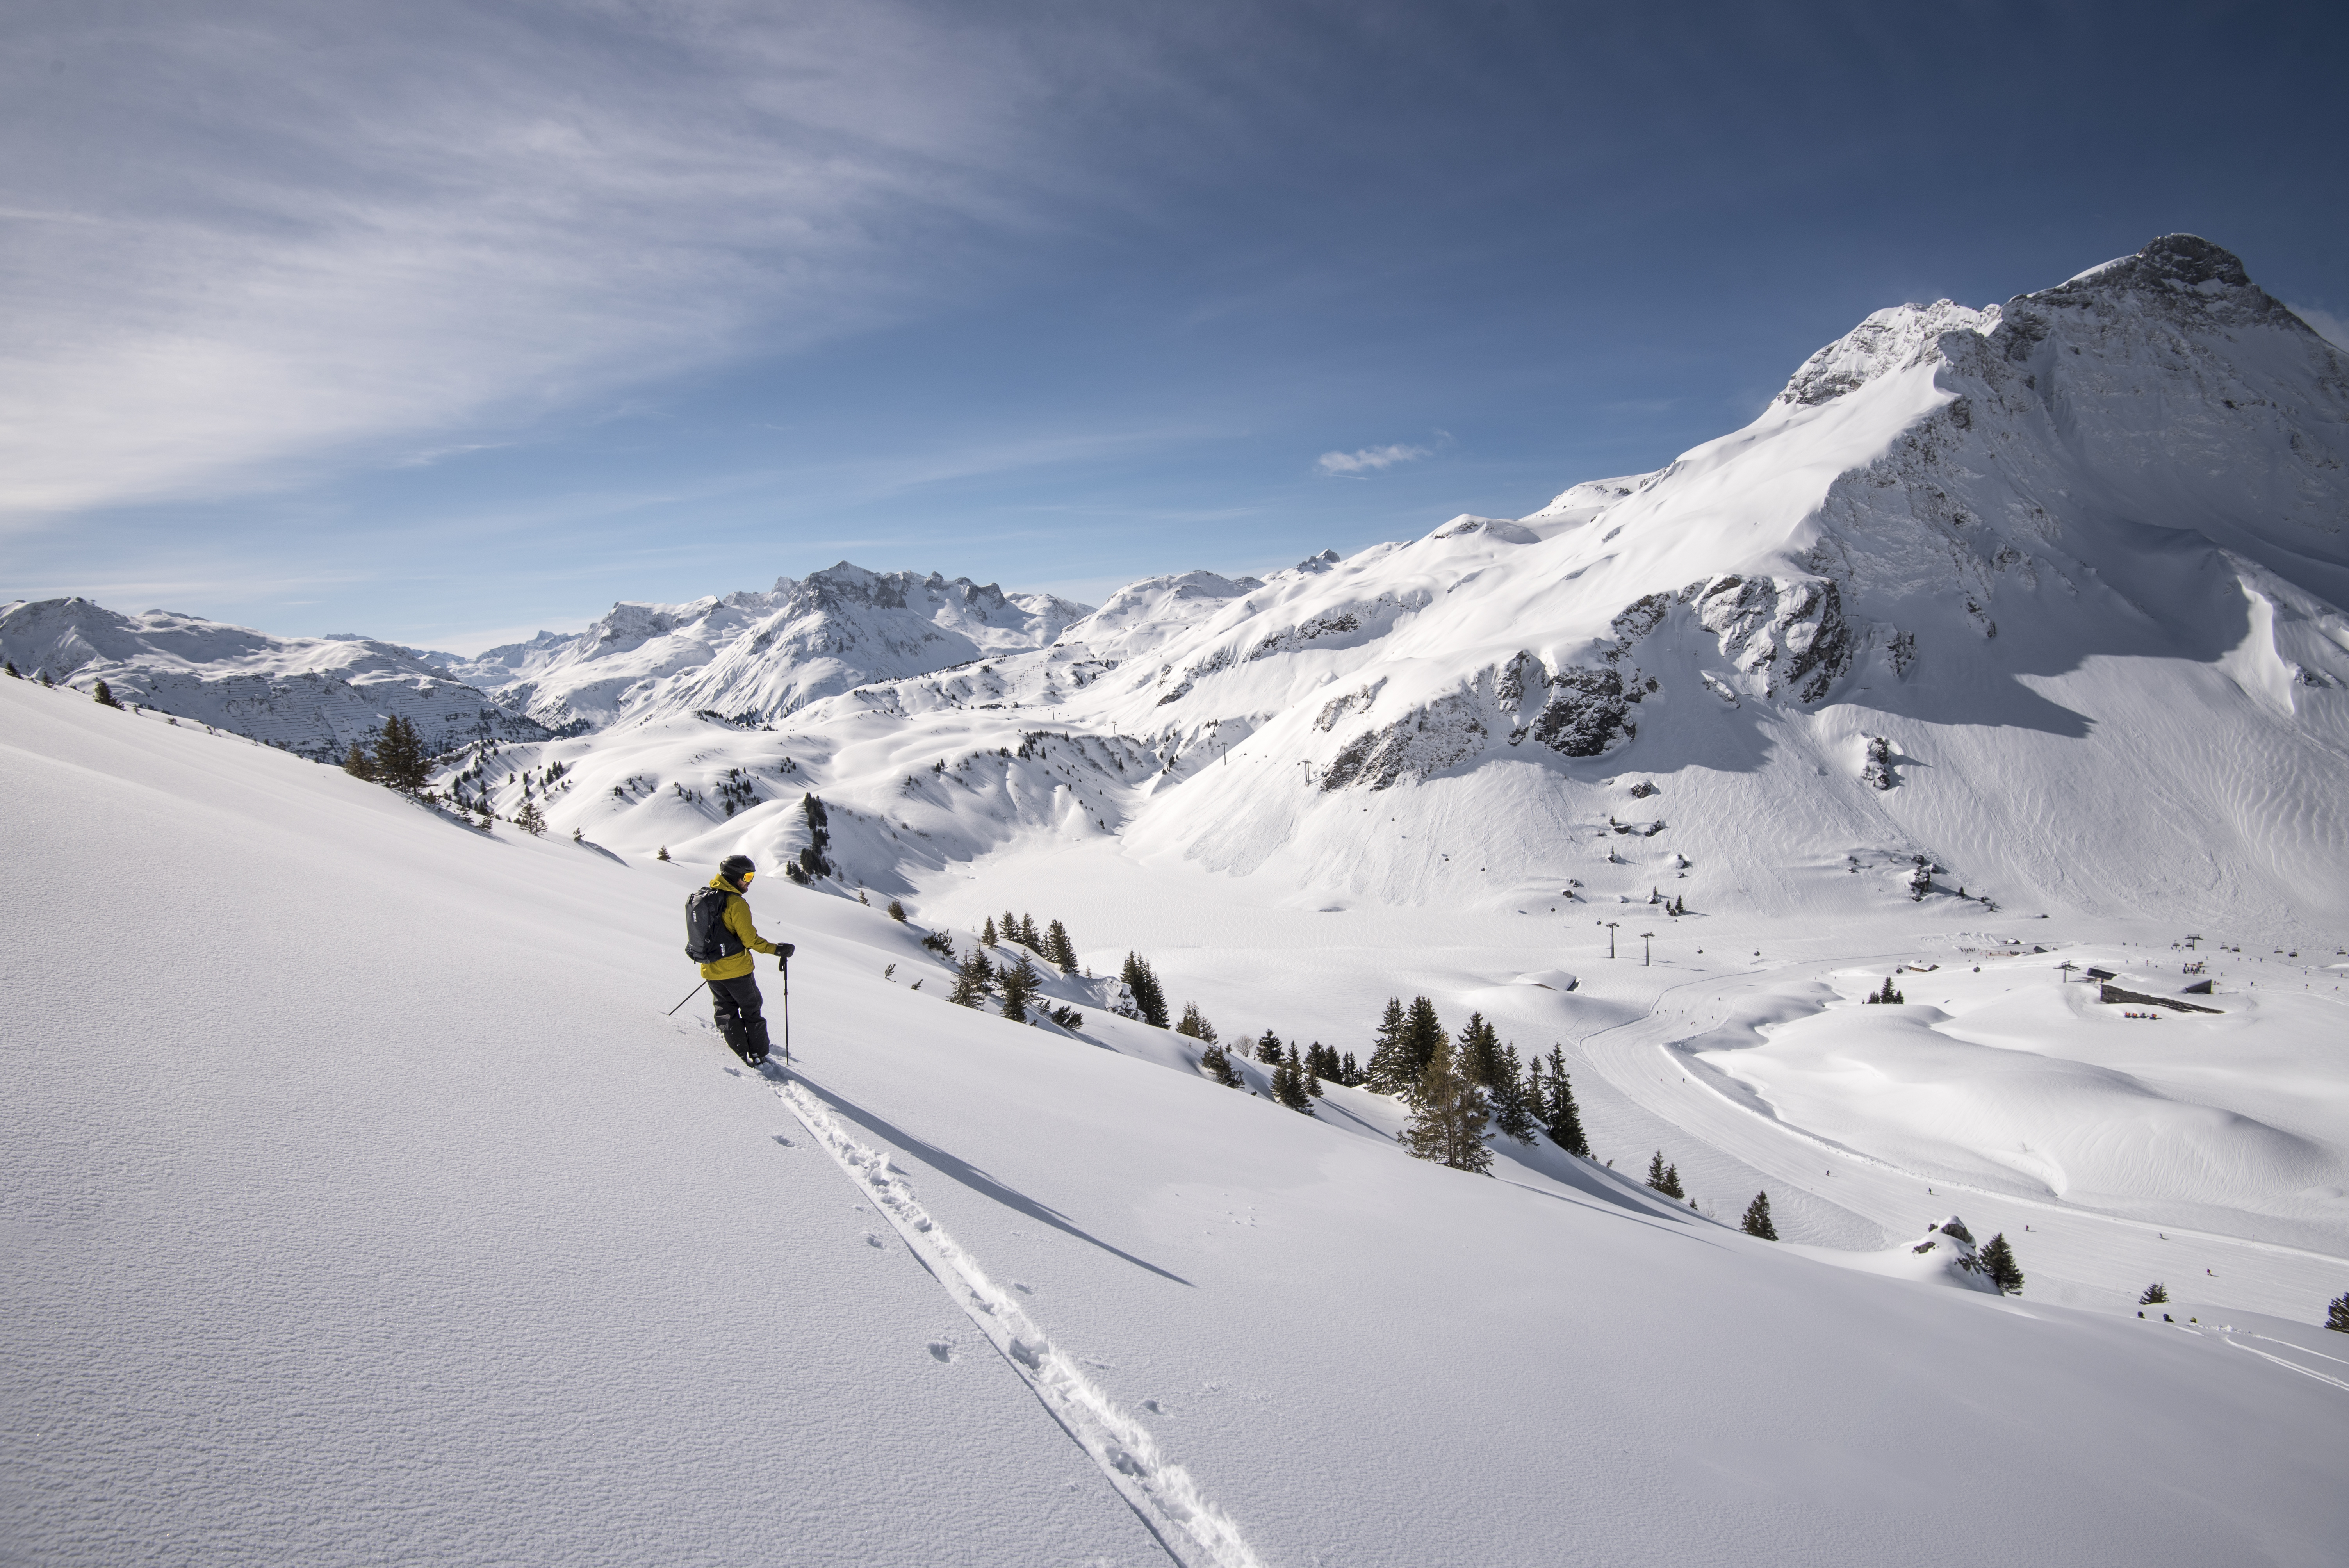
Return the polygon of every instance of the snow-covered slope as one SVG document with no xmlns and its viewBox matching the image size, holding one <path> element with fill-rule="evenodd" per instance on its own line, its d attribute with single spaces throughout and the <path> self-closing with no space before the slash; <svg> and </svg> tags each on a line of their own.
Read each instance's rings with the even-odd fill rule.
<svg viewBox="0 0 2349 1568">
<path fill-rule="evenodd" d="M 0 779 L 23 827 L 0 842 L 8 1076 L 0 1309 L 15 1327 L 0 1372 L 0 1541 L 42 1564 L 267 1562 L 1357 1564 L 1633 1563 L 1973 1564 L 1984 1550 L 2067 1564 L 2331 1563 L 2349 1532 L 2349 1497 L 2331 1479 L 2349 1398 L 2323 1333 L 2178 1297 L 2175 1326 L 1892 1277 L 1744 1237 L 1579 1161 L 1505 1144 L 1496 1181 L 1409 1161 L 1387 1134 L 1394 1102 L 1336 1089 L 1310 1119 L 1198 1077 L 1171 1035 L 1090 1012 L 1075 1036 L 949 1006 L 939 963 L 881 910 L 762 877 L 750 897 L 761 923 L 798 943 L 790 1020 L 803 1078 L 785 1087 L 741 1072 L 692 1020 L 677 916 L 709 864 L 627 860 L 589 844 L 471 830 L 326 768 L 26 683 L 0 681 Z M 1534 1020 L 1634 1018 L 1646 971 L 1578 953 L 1575 993 L 1506 982 L 1537 966 L 1496 941 L 1494 917 L 1266 911 L 1223 925 L 1212 964 L 1162 954 L 1170 984 L 1247 1027 L 1479 968 L 1522 1037 Z M 1366 985 L 1264 948 L 1278 922 L 1323 921 L 1361 945 Z M 1222 880 L 1168 867 L 1132 919 L 1183 923 Z M 140 933 L 139 962 L 88 934 L 94 887 Z M 1959 1206 L 1918 1195 L 1906 1235 Z M 957 897 L 996 903 L 1029 890 L 994 881 Z M 1075 906 L 1101 879 L 1059 878 Z"/>
<path fill-rule="evenodd" d="M 543 633 L 529 643 L 495 648 L 452 668 L 553 729 L 573 732 L 697 712 L 721 714 L 735 723 L 758 726 L 789 715 L 811 701 L 868 680 L 921 674 L 995 653 L 1039 647 L 1050 642 L 1088 609 L 1047 593 L 1006 593 L 996 585 L 909 573 L 876 573 L 843 562 L 798 581 L 781 577 L 768 593 L 735 593 L 678 605 L 624 603 L 577 636 L 565 639 Z"/>
<path fill-rule="evenodd" d="M 85 692 L 104 679 L 117 698 L 236 732 L 315 758 L 339 757 L 354 740 L 367 740 L 392 715 L 408 719 L 430 751 L 450 751 L 468 744 L 544 738 L 547 729 L 499 706 L 419 651 L 357 637 L 286 638 L 160 610 L 126 616 L 78 597 L 0 605 L 0 651 L 26 677 L 47 676 Z"/>
</svg>

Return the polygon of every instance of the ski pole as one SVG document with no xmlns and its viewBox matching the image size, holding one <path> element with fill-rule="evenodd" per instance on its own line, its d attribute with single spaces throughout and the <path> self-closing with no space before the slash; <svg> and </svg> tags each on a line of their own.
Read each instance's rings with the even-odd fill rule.
<svg viewBox="0 0 2349 1568">
<path fill-rule="evenodd" d="M 671 1016 L 688 1002 L 699 993 L 707 984 L 706 980 L 700 983 L 684 998 L 668 1011 L 667 1016 Z"/>
<path fill-rule="evenodd" d="M 780 960 L 781 974 L 782 1032 L 783 1057 L 787 1064 L 792 1061 L 790 1047 L 788 958 Z"/>
</svg>

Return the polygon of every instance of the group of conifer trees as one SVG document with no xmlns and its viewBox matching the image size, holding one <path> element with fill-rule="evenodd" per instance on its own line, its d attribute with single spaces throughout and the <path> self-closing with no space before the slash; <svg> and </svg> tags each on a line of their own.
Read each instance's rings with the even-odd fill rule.
<svg viewBox="0 0 2349 1568">
<path fill-rule="evenodd" d="M 1044 978 L 1034 959 L 1039 953 L 1065 975 L 1079 967 L 1073 945 L 1062 923 L 1055 918 L 1040 934 L 1031 916 L 1014 917 L 1007 912 L 1000 929 L 992 915 L 986 920 L 979 943 L 958 966 L 949 1002 L 978 1009 L 993 995 L 1000 995 L 1000 1016 L 1016 1022 L 1027 1022 Z M 1082 1013 L 1062 1004 L 1040 1009 L 1050 1019 L 1071 1030 L 1081 1026 Z M 951 957 L 954 951 L 952 941 L 935 932 L 924 939 L 924 946 Z M 1007 944 L 1018 949 L 1009 962 L 999 964 L 989 958 L 989 951 Z"/>
<path fill-rule="evenodd" d="M 784 864 L 785 874 L 796 884 L 806 886 L 817 879 L 834 874 L 834 868 L 825 853 L 829 847 L 828 811 L 823 802 L 811 792 L 803 794 L 802 811 L 809 829 L 810 842 L 802 848 L 795 860 L 787 860 Z"/>
<path fill-rule="evenodd" d="M 411 723 L 396 714 L 386 718 L 370 748 L 355 740 L 350 745 L 341 767 L 351 775 L 411 795 L 420 794 L 429 780 L 431 759 Z"/>
<path fill-rule="evenodd" d="M 1651 1189 L 1674 1200 L 1687 1201 L 1688 1196 L 1678 1178 L 1676 1165 L 1667 1165 L 1659 1149 L 1653 1156 L 1648 1171 L 1645 1184 Z"/>
<path fill-rule="evenodd" d="M 1130 950 L 1121 969 L 1121 979 L 1131 995 L 1138 1014 L 1143 1021 L 1162 1028 L 1169 1026 L 1170 1016 L 1164 991 L 1148 961 Z"/>
<path fill-rule="evenodd" d="M 1463 1170 L 1485 1171 L 1492 1161 L 1485 1139 L 1487 1125 L 1504 1136 L 1529 1145 L 1539 1133 L 1579 1158 L 1590 1155 L 1560 1048 L 1526 1062 L 1479 1012 L 1472 1014 L 1455 1043 L 1444 1028 L 1430 998 L 1419 995 L 1406 1007 L 1400 998 L 1391 998 L 1375 1034 L 1375 1044 L 1359 1081 L 1372 1091 L 1400 1096 L 1411 1101 L 1414 1112 L 1402 1137 L 1415 1156 Z"/>
<path fill-rule="evenodd" d="M 1905 995 L 1895 988 L 1891 976 L 1886 976 L 1880 990 L 1865 997 L 1864 1003 L 1878 1005 L 1905 1005 Z"/>
<path fill-rule="evenodd" d="M 1350 1055 L 1341 1058 L 1335 1050 L 1316 1041 L 1302 1050 L 1292 1041 L 1284 1043 L 1275 1031 L 1268 1028 L 1252 1045 L 1253 1060 L 1270 1068 L 1268 1096 L 1282 1106 L 1308 1116 L 1314 1115 L 1313 1101 L 1324 1096 L 1324 1074 L 1344 1084 L 1352 1077 Z M 1200 1069 L 1229 1088 L 1245 1088 L 1247 1081 L 1233 1064 L 1231 1052 L 1220 1043 L 1216 1031 L 1195 1004 L 1186 1004 L 1185 1015 L 1174 1032 L 1201 1041 L 1203 1047 L 1199 1061 Z"/>
<path fill-rule="evenodd" d="M 1015 916 L 1007 911 L 1003 915 L 999 928 L 994 917 L 988 917 L 981 932 L 982 942 L 989 947 L 1004 942 L 1023 946 L 1050 962 L 1064 974 L 1075 973 L 1081 964 L 1066 928 L 1059 919 L 1052 919 L 1040 932 L 1031 914 Z"/>
</svg>

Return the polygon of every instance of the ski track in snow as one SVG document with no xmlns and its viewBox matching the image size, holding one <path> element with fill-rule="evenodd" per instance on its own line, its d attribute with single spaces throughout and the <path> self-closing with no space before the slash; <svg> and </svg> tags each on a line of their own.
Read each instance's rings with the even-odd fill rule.
<svg viewBox="0 0 2349 1568">
<path fill-rule="evenodd" d="M 2230 1336 L 2221 1336 L 2232 1348 L 2244 1350 L 2283 1367 L 2349 1392 L 2349 1383 L 2327 1374 L 2241 1343 Z M 2287 1346 L 2297 1350 L 2302 1347 Z M 2305 1352 L 2313 1355 L 2320 1353 Z"/>
<path fill-rule="evenodd" d="M 899 1233 L 906 1244 L 1110 1482 L 1182 1568 L 1266 1568 L 1234 1524 L 1203 1496 L 1188 1471 L 1162 1454 L 1154 1437 L 1079 1370 L 968 1252 L 928 1215 L 891 1164 L 888 1155 L 856 1140 L 798 1083 L 788 1079 L 773 1088 L 802 1125 Z"/>
</svg>

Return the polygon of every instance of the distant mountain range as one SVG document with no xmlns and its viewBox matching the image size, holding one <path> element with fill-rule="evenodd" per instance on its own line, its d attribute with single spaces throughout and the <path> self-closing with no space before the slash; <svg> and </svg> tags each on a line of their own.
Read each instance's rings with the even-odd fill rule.
<svg viewBox="0 0 2349 1568">
<path fill-rule="evenodd" d="M 474 742 L 531 740 L 585 733 L 629 719 L 704 712 L 758 727 L 864 680 L 922 673 L 996 652 L 1040 647 L 1089 609 L 1046 593 L 1007 594 L 995 585 L 908 573 L 874 573 L 844 562 L 799 581 L 780 577 L 771 591 L 727 593 L 678 605 L 625 602 L 577 635 L 546 633 L 471 657 L 420 650 L 348 634 L 290 639 L 160 610 L 127 616 L 78 597 L 0 605 L 0 651 L 24 673 L 86 688 L 103 678 L 120 698 L 252 736 L 310 757 L 337 757 L 395 713 L 416 724 L 427 745 L 443 753 Z"/>
</svg>

